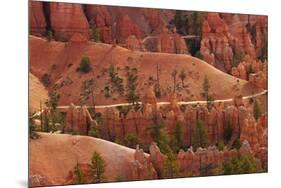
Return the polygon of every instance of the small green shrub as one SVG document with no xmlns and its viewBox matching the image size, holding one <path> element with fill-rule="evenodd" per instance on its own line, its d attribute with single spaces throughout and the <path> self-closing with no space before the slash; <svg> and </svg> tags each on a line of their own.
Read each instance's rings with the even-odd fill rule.
<svg viewBox="0 0 281 188">
<path fill-rule="evenodd" d="M 89 57 L 83 57 L 80 62 L 79 69 L 79 71 L 84 73 L 88 73 L 92 70 L 91 65 L 91 63 Z"/>
<path fill-rule="evenodd" d="M 42 75 L 44 76 L 41 77 L 41 81 L 45 87 L 48 87 L 50 83 L 50 75 L 46 73 Z"/>
</svg>

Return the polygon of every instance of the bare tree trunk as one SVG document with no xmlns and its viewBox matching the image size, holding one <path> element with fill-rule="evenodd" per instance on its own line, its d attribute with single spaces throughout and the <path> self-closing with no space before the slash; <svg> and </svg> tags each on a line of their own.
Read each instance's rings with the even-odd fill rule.
<svg viewBox="0 0 281 188">
<path fill-rule="evenodd" d="M 41 131 L 43 131 L 43 121 L 42 112 L 43 114 L 42 109 L 42 103 L 40 99 L 40 119 Z"/>
<path fill-rule="evenodd" d="M 159 71 L 159 66 L 157 62 L 157 68 L 156 72 L 157 70 L 156 75 L 157 79 L 156 77 L 157 83 L 156 84 L 157 92 L 161 93 L 160 92 L 160 84 Z"/>
</svg>

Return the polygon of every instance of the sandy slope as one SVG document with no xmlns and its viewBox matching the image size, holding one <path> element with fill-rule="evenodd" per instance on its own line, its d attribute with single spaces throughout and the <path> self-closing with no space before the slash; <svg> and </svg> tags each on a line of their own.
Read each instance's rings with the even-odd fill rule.
<svg viewBox="0 0 281 188">
<path fill-rule="evenodd" d="M 38 111 L 40 108 L 40 100 L 42 103 L 42 107 L 47 98 L 48 100 L 48 92 L 41 82 L 40 82 L 38 78 L 31 73 L 29 75 L 29 108 L 31 112 Z"/>
<path fill-rule="evenodd" d="M 132 162 L 134 158 L 134 150 L 105 140 L 84 136 L 77 136 L 57 134 L 40 133 L 41 138 L 36 140 L 31 140 L 29 147 L 29 165 L 30 175 L 39 175 L 53 181 L 51 182 L 54 184 L 64 184 L 69 171 L 73 170 L 77 161 L 80 163 L 90 163 L 93 152 L 96 151 L 100 153 L 107 163 L 105 176 L 108 181 L 117 179 L 116 177 L 126 174 L 126 167 L 128 167 L 130 162 Z"/>
<path fill-rule="evenodd" d="M 126 98 L 121 96 L 116 92 L 112 94 L 109 99 L 104 96 L 104 88 L 109 82 L 108 69 L 110 64 L 114 64 L 119 70 L 119 74 L 124 80 L 124 84 L 126 87 L 126 66 L 133 68 L 137 68 L 138 72 L 138 84 L 137 91 L 141 97 L 149 86 L 148 82 L 150 78 L 156 79 L 156 70 L 157 64 L 159 65 L 160 83 L 162 91 L 162 98 L 158 101 L 167 101 L 173 89 L 173 80 L 171 76 L 172 71 L 176 69 L 179 73 L 183 68 L 188 75 L 185 81 L 186 89 L 178 89 L 179 100 L 186 101 L 202 100 L 202 86 L 205 75 L 208 77 L 211 86 L 210 91 L 215 99 L 226 99 L 231 98 L 237 94 L 241 94 L 245 96 L 260 92 L 262 92 L 246 81 L 238 79 L 220 71 L 203 61 L 188 55 L 132 51 L 119 47 L 112 47 L 112 45 L 91 42 L 85 43 L 73 43 L 49 42 L 44 39 L 30 36 L 30 52 L 31 72 L 40 78 L 45 73 L 50 73 L 52 84 L 49 89 L 55 84 L 68 83 L 59 89 L 61 96 L 60 105 L 68 105 L 72 103 L 79 105 L 79 99 L 83 81 L 88 80 L 93 78 L 95 83 L 94 90 L 94 95 L 96 99 L 96 105 L 102 105 L 120 103 L 126 102 Z M 76 71 L 83 56 L 89 56 L 92 66 L 92 72 L 86 74 L 82 74 Z M 181 87 L 181 80 L 177 77 L 177 85 Z"/>
</svg>

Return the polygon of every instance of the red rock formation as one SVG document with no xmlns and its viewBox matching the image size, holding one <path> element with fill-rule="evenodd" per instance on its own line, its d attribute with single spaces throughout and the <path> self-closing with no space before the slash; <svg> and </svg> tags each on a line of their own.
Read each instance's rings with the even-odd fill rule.
<svg viewBox="0 0 281 188">
<path fill-rule="evenodd" d="M 163 154 L 162 154 L 156 143 L 152 143 L 150 146 L 149 150 L 150 156 L 150 160 L 152 163 L 158 175 L 158 177 L 163 177 L 164 169 L 164 165 L 165 161 L 167 158 L 168 157 Z"/>
<path fill-rule="evenodd" d="M 238 95 L 234 97 L 233 102 L 236 107 L 244 106 L 243 97 L 242 95 Z"/>
<path fill-rule="evenodd" d="M 255 85 L 260 88 L 267 88 L 267 78 L 264 73 L 260 71 L 260 72 L 252 74 L 249 75 L 249 82 Z"/>
<path fill-rule="evenodd" d="M 183 175 L 184 176 L 199 176 L 200 174 L 200 160 L 199 156 L 198 156 L 194 153 L 192 148 L 191 148 L 186 152 L 185 153 L 182 149 L 179 153 L 178 152 L 177 159 L 179 162 L 180 171 Z"/>
<path fill-rule="evenodd" d="M 236 137 L 237 135 L 239 130 L 238 113 L 238 109 L 234 106 L 228 106 L 224 111 L 224 117 L 225 123 L 226 123 L 230 126 L 231 126 L 233 134 L 235 134 Z"/>
<path fill-rule="evenodd" d="M 40 175 L 30 175 L 29 178 L 29 182 L 28 182 L 30 187 L 36 187 L 45 186 L 52 185 L 53 183 L 44 177 Z"/>
<path fill-rule="evenodd" d="M 150 157 L 145 156 L 145 155 L 142 149 L 139 149 L 138 146 L 135 152 L 135 159 L 132 163 L 132 170 L 129 172 L 127 172 L 131 174 L 128 176 L 130 180 L 142 180 L 157 179 L 158 177 L 156 172 L 151 161 L 150 162 Z"/>
<path fill-rule="evenodd" d="M 70 108 L 68 110 L 66 118 L 66 126 L 64 131 L 68 132 L 72 132 L 83 135 L 87 135 L 89 130 L 90 124 L 90 120 L 88 119 L 87 108 L 85 107 L 77 109 L 77 108 L 72 104 Z"/>
<path fill-rule="evenodd" d="M 147 89 L 143 97 L 142 101 L 144 108 L 144 113 L 149 113 L 153 111 L 156 111 L 157 107 L 157 100 L 154 92 L 152 87 L 151 87 Z M 150 105 L 153 108 L 149 108 Z"/>
<path fill-rule="evenodd" d="M 116 38 L 118 43 L 124 44 L 129 36 L 134 35 L 135 35 L 137 39 L 140 39 L 143 35 L 142 31 L 141 30 L 131 19 L 128 15 L 121 15 L 117 21 L 116 28 Z"/>
<path fill-rule="evenodd" d="M 90 164 L 85 164 L 81 163 L 83 164 L 79 164 L 79 166 L 83 175 L 83 183 L 87 183 L 88 184 L 93 183 L 93 178 L 91 174 L 92 173 L 91 170 L 92 169 Z M 68 176 L 66 178 L 65 185 L 75 184 L 79 183 L 77 181 L 77 178 L 75 174 L 74 169 L 73 171 L 69 171 Z M 73 168 L 75 168 L 74 166 Z"/>
<path fill-rule="evenodd" d="M 52 30 L 54 31 L 54 35 L 56 39 L 65 41 L 69 40 L 74 33 L 79 33 L 88 39 L 89 37 L 89 25 L 85 15 L 84 14 L 83 10 L 82 5 L 78 4 L 66 3 L 55 3 L 51 2 L 50 5 L 50 18 Z"/>
<path fill-rule="evenodd" d="M 113 32 L 112 23 L 112 18 L 108 10 L 105 6 L 91 5 L 86 5 L 86 12 L 88 19 L 89 17 L 89 22 L 92 28 L 96 28 L 100 35 L 101 39 L 102 42 L 107 43 L 113 43 L 113 35 L 112 30 Z"/>
<path fill-rule="evenodd" d="M 252 147 L 256 147 L 257 144 L 260 147 L 267 147 L 267 119 L 265 115 L 262 115 L 257 122 L 252 118 L 248 118 L 244 120 L 244 124 L 241 129 L 241 133 L 240 138 L 241 141 L 246 140 L 247 140 Z"/>
<path fill-rule="evenodd" d="M 130 49 L 131 50 L 142 50 L 142 45 L 141 41 L 136 38 L 136 36 L 133 35 L 129 36 L 126 40 L 126 45 L 125 43 L 126 48 Z"/>
<path fill-rule="evenodd" d="M 162 25 L 161 20 L 159 14 L 159 10 L 155 9 L 142 9 L 142 11 L 144 15 L 148 21 L 150 26 L 151 26 L 152 29 L 157 31 L 161 26 Z"/>
<path fill-rule="evenodd" d="M 237 68 L 235 67 L 233 67 L 231 72 L 233 76 L 246 80 L 250 81 L 253 84 L 260 88 L 266 89 L 267 87 L 267 61 L 263 62 L 259 60 L 255 60 L 248 55 L 246 55 L 243 62 L 240 63 Z"/>
<path fill-rule="evenodd" d="M 104 123 L 105 125 L 103 130 L 102 128 L 102 133 L 105 137 L 106 138 L 110 139 L 108 140 L 113 140 L 119 135 L 118 139 L 119 138 L 122 136 L 121 131 L 119 125 L 118 127 L 120 119 L 119 116 L 119 112 L 115 109 L 111 108 L 107 108 L 104 114 Z"/>
<path fill-rule="evenodd" d="M 42 36 L 46 33 L 46 21 L 44 16 L 43 7 L 43 2 L 31 1 L 30 2 L 30 13 L 29 17 L 30 29 L 31 34 L 35 35 Z"/>
<path fill-rule="evenodd" d="M 70 42 L 75 43 L 83 43 L 88 41 L 88 40 L 85 36 L 80 33 L 75 33 L 71 36 L 70 41 Z"/>
<path fill-rule="evenodd" d="M 242 128 L 240 137 L 241 141 L 246 140 L 248 141 L 251 146 L 253 146 L 257 144 L 258 142 L 258 135 L 256 123 L 254 119 L 246 119 L 244 120 L 245 122 L 243 128 Z"/>
<path fill-rule="evenodd" d="M 189 53 L 188 52 L 184 39 L 178 34 L 177 34 L 175 30 L 172 33 L 168 31 L 168 30 L 165 26 L 164 28 L 163 26 L 162 31 L 159 35 L 157 43 L 159 52 L 170 53 L 185 54 Z"/>
<path fill-rule="evenodd" d="M 240 70 L 233 68 L 234 64 L 233 65 L 234 60 L 237 61 L 237 57 L 242 55 L 242 51 L 252 59 L 257 59 L 261 53 L 261 48 L 265 45 L 264 43 L 267 31 L 266 30 L 267 21 L 265 17 L 261 16 L 252 16 L 254 21 L 248 21 L 248 16 L 244 15 L 235 15 L 225 14 L 211 13 L 207 13 L 205 20 L 203 22 L 202 29 L 201 52 L 205 60 L 209 63 L 225 71 L 231 71 L 233 75 L 240 77 L 238 78 L 246 79 L 246 74 L 243 66 L 237 68 Z M 255 29 L 251 30 L 250 27 Z"/>
</svg>

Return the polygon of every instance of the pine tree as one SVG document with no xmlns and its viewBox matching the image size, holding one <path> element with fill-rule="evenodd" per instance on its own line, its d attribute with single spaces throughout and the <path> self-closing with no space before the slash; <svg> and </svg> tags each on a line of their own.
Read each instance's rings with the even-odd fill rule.
<svg viewBox="0 0 281 188">
<path fill-rule="evenodd" d="M 192 135 L 192 145 L 195 150 L 199 147 L 206 147 L 208 143 L 208 136 L 207 131 L 202 121 L 200 120 L 198 120 L 196 126 Z"/>
<path fill-rule="evenodd" d="M 160 120 L 159 119 L 156 114 L 153 117 L 153 124 L 149 127 L 146 129 L 151 132 L 150 133 L 150 134 L 154 142 L 156 142 L 160 150 L 163 154 L 168 154 L 166 153 L 172 152 L 172 149 L 170 148 L 168 138 L 166 134 L 163 129 L 164 129 L 164 125 L 162 121 Z"/>
<path fill-rule="evenodd" d="M 161 92 L 159 73 L 160 72 L 158 63 L 157 62 L 156 69 L 156 83 L 154 87 L 155 96 L 158 98 L 161 98 Z"/>
<path fill-rule="evenodd" d="M 93 179 L 93 183 L 99 183 L 104 181 L 105 179 L 104 175 L 105 171 L 106 164 L 104 160 L 101 155 L 97 152 L 95 151 L 93 154 L 92 158 L 91 169 L 91 174 Z"/>
<path fill-rule="evenodd" d="M 214 100 L 212 96 L 209 94 L 210 84 L 207 76 L 205 76 L 203 84 L 203 91 L 202 96 L 206 98 L 205 99 L 207 103 L 207 108 L 210 110 L 212 108 L 213 104 L 213 100 Z"/>
<path fill-rule="evenodd" d="M 181 78 L 182 84 L 183 89 L 184 87 L 184 81 L 186 78 L 186 74 L 184 69 L 182 69 L 179 75 L 180 80 Z"/>
<path fill-rule="evenodd" d="M 206 100 L 207 101 L 209 96 L 209 92 L 210 86 L 209 81 L 207 76 L 205 76 L 203 84 L 203 94 L 202 94 L 204 98 L 205 96 Z"/>
<path fill-rule="evenodd" d="M 180 122 L 177 122 L 176 125 L 174 133 L 172 138 L 171 141 L 170 145 L 172 150 L 173 150 L 173 152 L 177 153 L 183 146 L 183 139 L 182 130 Z"/>
<path fill-rule="evenodd" d="M 256 121 L 258 120 L 261 115 L 261 111 L 260 106 L 257 100 L 255 100 L 253 108 L 253 114 Z"/>
<path fill-rule="evenodd" d="M 168 153 L 167 154 L 167 158 L 164 164 L 164 178 L 176 178 L 180 176 L 179 165 L 177 161 L 176 155 L 171 152 L 170 152 Z"/>
<path fill-rule="evenodd" d="M 176 12 L 174 18 L 175 22 L 175 26 L 177 30 L 177 31 L 181 31 L 184 25 L 184 21 L 182 17 L 182 11 L 180 10 L 176 10 Z"/>
<path fill-rule="evenodd" d="M 89 73 L 92 69 L 90 59 L 90 58 L 86 56 L 82 58 L 80 62 L 79 69 L 80 72 L 85 73 Z"/>
<path fill-rule="evenodd" d="M 253 173 L 258 172 L 261 170 L 257 165 L 255 158 L 251 155 L 243 155 L 239 154 L 239 155 L 229 160 L 224 161 L 223 164 L 223 173 L 227 175 L 234 174 Z"/>
<path fill-rule="evenodd" d="M 138 73 L 136 68 L 130 69 L 130 67 L 127 73 L 127 100 L 128 102 L 134 104 L 132 105 L 136 105 L 137 104 L 139 100 L 139 96 L 136 93 L 136 92 L 138 77 L 137 73 Z"/>
<path fill-rule="evenodd" d="M 175 94 L 176 88 L 176 81 L 177 75 L 178 73 L 176 69 L 174 69 L 171 74 L 171 75 L 173 79 L 174 87 L 173 91 Z"/>
<path fill-rule="evenodd" d="M 232 126 L 230 120 L 227 120 L 224 125 L 224 132 L 223 136 L 224 134 L 224 139 L 225 143 L 228 143 L 230 140 L 232 136 L 233 130 L 232 131 Z"/>
<path fill-rule="evenodd" d="M 74 172 L 76 180 L 77 185 L 78 184 L 80 184 L 84 183 L 84 178 L 83 173 L 80 167 L 80 163 L 79 165 L 78 161 L 75 167 Z"/>
</svg>

